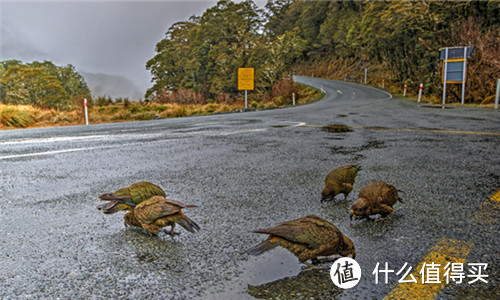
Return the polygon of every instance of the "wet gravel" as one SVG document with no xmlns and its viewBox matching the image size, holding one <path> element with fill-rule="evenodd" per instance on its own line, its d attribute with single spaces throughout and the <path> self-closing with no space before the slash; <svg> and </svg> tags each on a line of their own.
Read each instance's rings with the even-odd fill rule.
<svg viewBox="0 0 500 300">
<path fill-rule="evenodd" d="M 388 262 L 396 268 L 407 262 L 415 266 L 433 245 L 442 237 L 472 242 L 474 246 L 466 261 L 488 263 L 489 284 L 449 285 L 438 297 L 448 299 L 481 295 L 486 299 L 499 297 L 498 268 L 500 264 L 498 231 L 499 223 L 497 203 L 488 200 L 500 187 L 499 135 L 460 134 L 440 132 L 390 130 L 397 128 L 459 130 L 500 133 L 499 113 L 493 110 L 473 108 L 435 109 L 419 107 L 413 102 L 390 98 L 383 92 L 349 83 L 297 78 L 328 91 L 325 100 L 300 107 L 179 119 L 57 128 L 1 131 L 0 139 L 0 299 L 60 298 L 69 299 L 133 298 L 142 299 L 188 298 L 211 299 L 246 299 L 250 298 L 299 299 L 321 298 L 362 299 L 381 298 L 391 290 L 398 278 L 391 278 L 389 284 L 375 284 L 371 272 L 377 262 Z M 250 232 L 308 214 L 315 214 L 330 221 L 353 240 L 364 275 L 357 287 L 344 291 L 336 288 L 325 271 L 301 272 L 301 264 L 284 249 L 275 249 L 258 257 L 249 257 L 243 251 L 266 237 Z M 173 238 L 163 234 L 151 237 L 138 228 L 124 228 L 122 214 L 104 215 L 96 209 L 99 195 L 141 180 L 151 181 L 163 187 L 172 199 L 200 206 L 183 211 L 203 229 L 194 235 L 178 227 L 182 234 Z M 396 203 L 394 214 L 382 221 L 349 221 L 348 209 L 362 187 L 374 180 L 384 180 L 402 190 L 403 203 Z M 347 201 L 319 203 L 325 175 L 335 167 L 358 162 L 363 168 Z"/>
</svg>

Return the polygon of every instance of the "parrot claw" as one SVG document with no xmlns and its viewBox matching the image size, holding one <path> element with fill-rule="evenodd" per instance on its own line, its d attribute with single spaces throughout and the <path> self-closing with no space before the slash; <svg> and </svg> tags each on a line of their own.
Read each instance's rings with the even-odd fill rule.
<svg viewBox="0 0 500 300">
<path fill-rule="evenodd" d="M 303 271 L 320 270 L 328 269 L 328 267 L 324 266 L 311 264 L 306 262 L 303 262 L 304 266 L 305 265 L 307 266 L 301 270 Z"/>
<path fill-rule="evenodd" d="M 168 230 L 163 231 L 167 234 L 173 236 L 182 234 L 180 232 L 176 232 L 172 230 L 166 231 Z"/>
</svg>

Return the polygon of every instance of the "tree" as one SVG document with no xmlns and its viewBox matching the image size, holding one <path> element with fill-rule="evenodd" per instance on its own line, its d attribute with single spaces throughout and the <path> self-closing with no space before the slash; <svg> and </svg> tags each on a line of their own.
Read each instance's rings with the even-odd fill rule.
<svg viewBox="0 0 500 300">
<path fill-rule="evenodd" d="M 7 60 L 9 61 L 4 61 L 0 62 L 0 79 L 1 79 L 7 70 L 9 68 L 12 66 L 17 66 L 22 64 L 22 62 L 18 60 Z M 5 92 L 3 86 L 0 81 L 0 102 L 2 102 L 5 97 Z"/>
<path fill-rule="evenodd" d="M 262 95 L 270 92 L 275 84 L 292 70 L 300 70 L 303 74 L 313 70 L 317 76 L 352 77 L 361 78 L 364 66 L 370 70 L 369 81 L 374 82 L 385 80 L 386 84 L 401 85 L 405 83 L 416 86 L 423 81 L 428 94 L 438 94 L 441 90 L 440 76 L 441 70 L 437 49 L 444 47 L 477 44 L 478 61 L 472 58 L 470 67 L 485 74 L 497 75 L 495 48 L 499 49 L 496 31 L 500 31 L 500 2 L 495 0 L 483 1 L 442 1 L 436 0 L 404 1 L 340 1 L 268 0 L 265 11 L 261 12 L 252 1 L 233 2 L 228 0 L 222 0 L 199 17 L 192 17 L 189 21 L 176 23 L 169 30 L 165 38 L 157 44 L 157 55 L 147 63 L 147 68 L 152 72 L 154 84 L 147 95 L 153 95 L 165 90 L 191 89 L 202 94 L 207 98 L 213 98 L 217 94 L 234 95 L 236 91 L 236 76 L 238 67 L 255 67 L 256 90 Z M 484 76 L 470 76 L 471 84 L 484 97 L 491 88 Z M 475 35 L 463 35 L 460 39 L 456 37 L 461 29 L 468 30 Z M 479 59 L 488 56 L 488 61 Z M 474 98 L 479 97 L 479 93 L 474 93 Z M 465 22 L 471 23 L 464 27 Z"/>
<path fill-rule="evenodd" d="M 170 27 L 165 38 L 157 44 L 156 50 L 157 54 L 146 64 L 146 68 L 151 71 L 155 84 L 146 92 L 146 98 L 165 89 L 177 91 L 180 87 L 193 89 L 204 94 L 208 99 L 219 93 L 235 93 L 237 85 L 236 75 L 238 67 L 249 67 L 249 62 L 262 26 L 259 11 L 253 1 L 244 1 L 237 3 L 225 0 L 221 0 L 213 7 L 209 9 L 199 18 L 193 17 L 187 22 L 179 22 Z"/>
<path fill-rule="evenodd" d="M 90 98 L 91 94 L 86 82 L 84 78 L 76 71 L 74 66 L 70 64 L 64 67 L 60 67 L 55 65 L 49 61 L 45 61 L 42 63 L 36 61 L 30 64 L 26 65 L 36 67 L 42 68 L 46 72 L 57 77 L 61 85 L 65 90 L 71 100 L 75 99 L 82 100 L 79 98 Z"/>
<path fill-rule="evenodd" d="M 10 66 L 0 80 L 5 93 L 4 103 L 11 104 L 33 105 L 44 108 L 68 109 L 68 103 L 64 101 L 68 99 L 68 95 L 60 83 L 56 76 L 49 74 L 39 67 L 31 67 L 23 65 Z"/>
<path fill-rule="evenodd" d="M 164 89 L 175 90 L 180 87 L 191 88 L 195 87 L 198 78 L 196 76 L 197 68 L 197 62 L 196 57 L 192 57 L 193 50 L 191 46 L 195 31 L 198 26 L 196 17 L 189 21 L 183 22 L 178 22 L 172 25 L 168 30 L 165 38 L 156 45 L 156 50 L 157 54 L 147 62 L 146 69 L 150 70 L 154 84 L 153 87 L 147 90 L 145 97 L 147 99 L 155 93 L 160 92 Z"/>
</svg>

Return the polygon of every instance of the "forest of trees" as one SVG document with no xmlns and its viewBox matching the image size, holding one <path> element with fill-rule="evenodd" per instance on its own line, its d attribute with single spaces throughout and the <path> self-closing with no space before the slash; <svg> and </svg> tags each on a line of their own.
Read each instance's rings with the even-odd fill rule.
<svg viewBox="0 0 500 300">
<path fill-rule="evenodd" d="M 189 99 L 211 99 L 228 101 L 238 96 L 236 70 L 241 67 L 255 67 L 255 95 L 261 98 L 272 97 L 273 90 L 293 74 L 311 75 L 337 79 L 361 80 L 364 68 L 368 70 L 369 84 L 399 87 L 405 84 L 416 89 L 419 83 L 424 83 L 426 94 L 439 97 L 442 91 L 439 49 L 443 47 L 474 45 L 475 49 L 472 57 L 468 62 L 468 72 L 466 94 L 466 103 L 477 103 L 493 101 L 496 79 L 500 77 L 500 1 L 438 1 L 434 0 L 414 1 L 311 1 L 269 0 L 264 9 L 260 9 L 251 1 L 234 2 L 226 0 L 221 0 L 201 16 L 194 16 L 187 20 L 173 24 L 168 30 L 164 39 L 156 45 L 156 55 L 146 63 L 146 68 L 152 73 L 154 85 L 146 92 L 145 99 L 160 100 L 180 90 L 190 95 Z M 450 101 L 459 99 L 459 86 L 449 86 Z"/>
<path fill-rule="evenodd" d="M 494 99 L 496 82 L 500 75 L 500 1 L 445 1 L 431 0 L 409 1 L 307 1 L 271 0 L 261 9 L 252 1 L 233 2 L 228 0 L 222 0 L 202 14 L 174 24 L 169 28 L 164 38 L 156 44 L 156 55 L 145 64 L 151 73 L 154 85 L 146 91 L 145 100 L 166 103 L 173 102 L 184 104 L 227 103 L 242 99 L 237 87 L 237 69 L 243 67 L 255 67 L 255 91 L 250 94 L 250 101 L 265 102 L 274 101 L 280 105 L 284 103 L 281 99 L 291 98 L 291 92 L 296 89 L 290 78 L 294 74 L 362 82 L 365 67 L 368 71 L 368 84 L 388 87 L 392 92 L 399 91 L 407 83 L 410 93 L 416 93 L 419 84 L 424 83 L 424 95 L 438 100 L 442 93 L 441 73 L 442 63 L 439 59 L 439 48 L 455 46 L 474 46 L 474 51 L 467 64 L 468 68 L 465 98 L 465 103 L 491 103 Z M 83 98 L 90 98 L 90 91 L 84 79 L 71 64 L 60 68 L 49 61 L 25 63 L 16 60 L 0 61 L 0 102 L 7 104 L 28 104 L 43 108 L 70 110 L 81 104 Z M 450 85 L 447 89 L 448 101 L 459 101 L 461 85 Z"/>
<path fill-rule="evenodd" d="M 82 103 L 83 98 L 90 98 L 91 93 L 84 79 L 75 69 L 72 65 L 61 67 L 55 65 L 49 61 L 28 63 L 24 64 L 17 60 L 0 61 L 0 99 L 2 103 L 9 104 L 32 105 L 41 108 L 49 108 L 61 110 L 69 110 L 73 109 Z"/>
</svg>

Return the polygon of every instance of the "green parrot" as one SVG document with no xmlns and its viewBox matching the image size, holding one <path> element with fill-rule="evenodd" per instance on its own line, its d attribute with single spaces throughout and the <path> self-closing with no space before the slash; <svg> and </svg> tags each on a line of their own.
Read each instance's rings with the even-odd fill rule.
<svg viewBox="0 0 500 300">
<path fill-rule="evenodd" d="M 353 189 L 353 187 L 357 174 L 361 169 L 361 167 L 357 165 L 346 165 L 348 166 L 339 167 L 329 172 L 325 179 L 325 186 L 322 192 L 321 198 L 321 202 L 325 201 L 329 201 L 333 200 L 336 196 L 340 194 L 344 194 L 344 201 Z"/>
<path fill-rule="evenodd" d="M 336 254 L 346 257 L 350 255 L 355 259 L 355 248 L 353 243 L 348 237 L 341 233 L 339 229 L 328 221 L 313 215 L 308 216 L 285 222 L 271 228 L 253 231 L 256 233 L 269 234 L 268 238 L 259 244 L 245 251 L 251 255 L 259 255 L 280 245 L 291 252 L 298 258 L 300 262 L 310 267 L 315 268 L 305 261 L 310 260 L 314 263 L 319 263 L 318 256 L 330 256 Z"/>
<path fill-rule="evenodd" d="M 166 233 L 172 235 L 179 234 L 173 231 L 176 224 L 178 224 L 190 232 L 194 233 L 201 228 L 193 221 L 183 214 L 181 208 L 198 207 L 194 205 L 186 205 L 180 202 L 168 199 L 162 196 L 154 196 L 137 205 L 133 211 L 133 220 L 130 216 L 125 220 L 126 226 L 128 221 L 130 225 L 137 226 L 135 222 L 139 224 L 151 234 L 156 236 L 162 228 L 167 226 L 171 226 L 170 231 L 166 231 Z"/>
<path fill-rule="evenodd" d="M 118 190 L 112 193 L 103 194 L 99 196 L 100 200 L 109 202 L 98 206 L 97 209 L 102 211 L 106 214 L 112 214 L 124 210 L 133 210 L 136 205 L 153 196 L 166 196 L 165 192 L 158 186 L 149 182 L 138 182 L 126 187 Z"/>
</svg>

